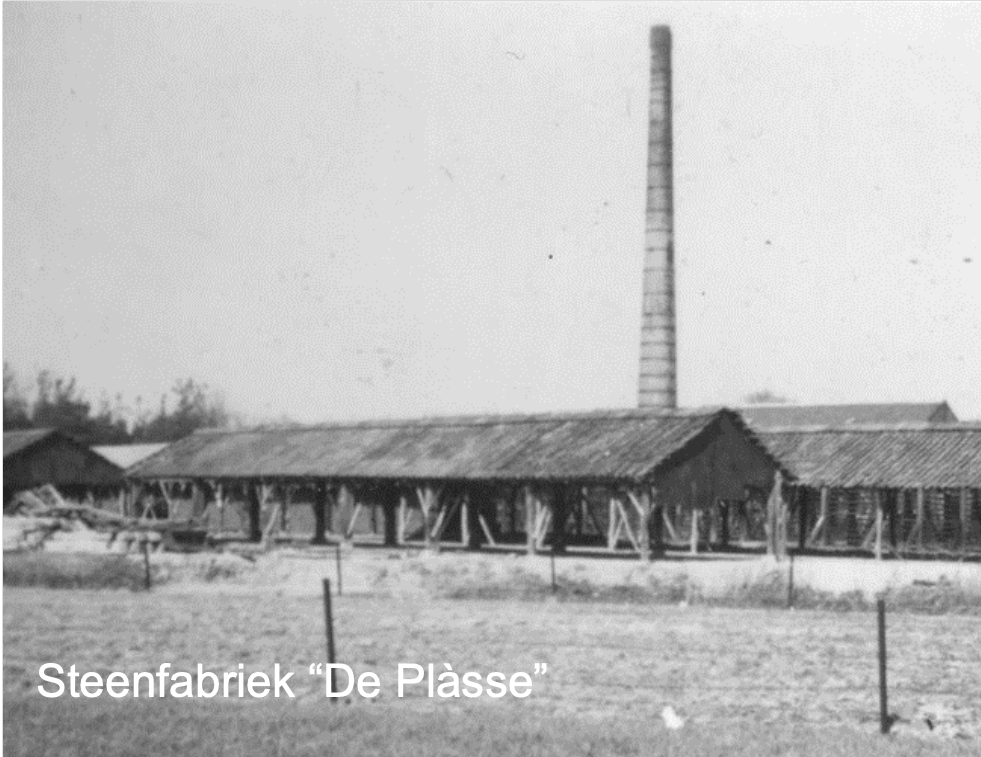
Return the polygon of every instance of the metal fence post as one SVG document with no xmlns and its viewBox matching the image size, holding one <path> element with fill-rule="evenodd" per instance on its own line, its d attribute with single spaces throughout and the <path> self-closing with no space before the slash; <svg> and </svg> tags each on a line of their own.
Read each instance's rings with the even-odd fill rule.
<svg viewBox="0 0 981 757">
<path fill-rule="evenodd" d="M 335 657 L 334 633 L 331 600 L 330 579 L 323 579 L 323 595 L 325 618 L 325 625 L 328 663 L 332 665 L 336 662 Z M 329 681 L 330 679 L 330 693 L 336 692 L 336 680 L 334 668 L 330 668 Z M 338 702 L 338 697 L 331 697 L 331 701 Z"/>
<path fill-rule="evenodd" d="M 887 663 L 886 640 L 885 599 L 879 598 L 877 602 L 878 628 L 878 658 L 880 713 L 880 733 L 889 734 L 890 726 L 888 712 L 887 689 Z"/>
</svg>

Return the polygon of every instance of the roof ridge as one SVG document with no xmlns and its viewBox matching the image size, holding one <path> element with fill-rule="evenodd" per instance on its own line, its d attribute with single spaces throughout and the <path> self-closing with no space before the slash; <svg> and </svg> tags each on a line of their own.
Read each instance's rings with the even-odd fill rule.
<svg viewBox="0 0 981 757">
<path fill-rule="evenodd" d="M 878 423 L 859 423 L 835 425 L 812 425 L 769 427 L 756 429 L 757 433 L 768 434 L 813 433 L 871 433 L 894 432 L 950 432 L 981 431 L 981 422 L 967 421 L 946 423 L 926 422 L 904 422 L 888 424 Z"/>
<path fill-rule="evenodd" d="M 738 410 L 769 409 L 773 408 L 786 409 L 813 408 L 838 408 L 861 407 L 931 407 L 946 404 L 946 399 L 937 401 L 899 402 L 857 402 L 835 403 L 762 403 L 738 406 Z"/>
<path fill-rule="evenodd" d="M 412 418 L 382 418 L 329 422 L 281 428 L 259 426 L 239 429 L 199 429 L 194 433 L 205 434 L 290 433 L 312 432 L 346 428 L 388 428 L 402 426 L 432 426 L 437 427 L 460 426 L 477 426 L 571 421 L 580 420 L 605 420 L 659 418 L 709 418 L 729 409 L 722 407 L 663 411 L 644 408 L 621 408 L 580 411 L 562 411 L 522 414 L 489 414 L 434 416 L 424 416 Z"/>
</svg>

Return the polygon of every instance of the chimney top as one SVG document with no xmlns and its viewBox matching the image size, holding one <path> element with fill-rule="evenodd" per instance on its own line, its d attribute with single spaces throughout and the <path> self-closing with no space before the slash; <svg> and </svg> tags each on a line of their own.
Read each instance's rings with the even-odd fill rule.
<svg viewBox="0 0 981 757">
<path fill-rule="evenodd" d="M 666 25 L 656 25 L 651 27 L 650 45 L 652 49 L 666 46 L 670 49 L 671 39 L 671 34 L 670 27 Z"/>
</svg>

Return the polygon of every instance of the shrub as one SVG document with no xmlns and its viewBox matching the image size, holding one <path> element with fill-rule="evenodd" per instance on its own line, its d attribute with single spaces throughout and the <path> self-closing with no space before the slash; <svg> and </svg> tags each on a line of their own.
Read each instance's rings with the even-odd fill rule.
<svg viewBox="0 0 981 757">
<path fill-rule="evenodd" d="M 127 589 L 138 590 L 144 587 L 144 565 L 123 555 L 106 554 L 26 552 L 9 552 L 3 554 L 3 581 L 5 586 L 33 586 L 60 589 Z"/>
</svg>

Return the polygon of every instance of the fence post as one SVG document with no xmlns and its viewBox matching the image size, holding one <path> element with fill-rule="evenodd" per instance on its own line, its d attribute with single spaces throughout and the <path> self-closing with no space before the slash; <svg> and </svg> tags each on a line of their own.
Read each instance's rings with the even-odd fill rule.
<svg viewBox="0 0 981 757">
<path fill-rule="evenodd" d="M 336 662 L 335 657 L 335 650 L 330 585 L 329 579 L 323 579 L 323 596 L 325 616 L 325 623 L 328 663 L 332 665 Z M 330 668 L 330 673 L 329 677 L 330 683 L 330 693 L 336 692 L 336 681 L 334 668 Z M 331 702 L 338 702 L 338 697 L 331 697 Z"/>
<path fill-rule="evenodd" d="M 880 720 L 880 733 L 889 734 L 890 726 L 888 712 L 887 689 L 887 666 L 885 608 L 885 601 L 882 597 L 877 600 L 878 630 L 878 656 L 879 678 Z"/>
<path fill-rule="evenodd" d="M 145 571 L 144 580 L 146 591 L 151 591 L 152 586 L 151 568 L 149 554 L 149 542 L 148 533 L 144 533 L 142 542 L 144 561 L 144 567 Z"/>
<path fill-rule="evenodd" d="M 341 544 L 339 541 L 336 545 L 336 563 L 337 585 L 337 590 L 338 596 L 342 596 L 342 571 L 341 564 L 342 560 L 341 549 Z"/>
</svg>

